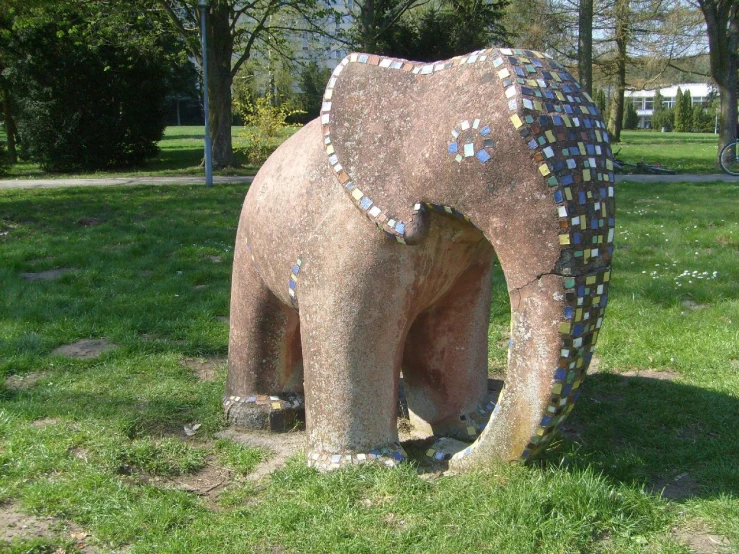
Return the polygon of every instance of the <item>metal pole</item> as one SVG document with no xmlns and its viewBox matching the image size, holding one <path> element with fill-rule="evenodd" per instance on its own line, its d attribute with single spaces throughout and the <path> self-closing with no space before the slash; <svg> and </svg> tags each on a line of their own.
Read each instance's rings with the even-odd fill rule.
<svg viewBox="0 0 739 554">
<path fill-rule="evenodd" d="M 209 120 L 208 74 L 207 46 L 206 27 L 206 16 L 207 2 L 202 1 L 198 2 L 201 9 L 201 26 L 202 48 L 203 89 L 204 116 L 205 120 L 205 163 L 206 187 L 212 187 L 213 183 L 212 166 L 212 150 Z"/>
</svg>

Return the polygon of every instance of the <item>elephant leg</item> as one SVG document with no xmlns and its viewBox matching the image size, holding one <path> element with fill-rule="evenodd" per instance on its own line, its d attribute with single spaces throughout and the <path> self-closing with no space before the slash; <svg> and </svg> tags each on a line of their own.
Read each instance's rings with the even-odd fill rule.
<svg viewBox="0 0 739 554">
<path fill-rule="evenodd" d="M 417 430 L 439 436 L 452 436 L 465 440 L 474 440 L 484 426 L 493 407 L 487 403 L 487 345 L 491 295 L 491 279 L 493 250 L 486 242 L 475 257 L 475 263 L 459 276 L 453 285 L 438 301 L 418 315 L 410 329 L 406 343 L 403 360 L 404 385 L 412 424 Z"/>
<path fill-rule="evenodd" d="M 305 373 L 306 421 L 308 445 L 307 460 L 310 466 L 326 470 L 377 459 L 391 466 L 407 457 L 398 442 L 397 423 L 397 403 L 402 350 L 407 332 L 407 308 L 409 292 L 395 281 L 392 275 L 383 275 L 391 265 L 385 259 L 366 265 L 363 272 L 358 269 L 353 257 L 360 263 L 364 257 L 362 252 L 347 247 L 343 252 L 332 248 L 332 266 L 343 269 L 337 274 L 324 274 L 304 260 L 301 276 L 300 311 Z M 362 285 L 356 285 L 349 278 L 361 277 Z"/>
<path fill-rule="evenodd" d="M 264 283 L 243 239 L 239 235 L 235 254 L 231 301 L 228 373 L 226 391 L 223 401 L 228 421 L 234 425 L 252 429 L 289 430 L 303 417 L 300 335 L 298 314 L 275 297 Z"/>
</svg>

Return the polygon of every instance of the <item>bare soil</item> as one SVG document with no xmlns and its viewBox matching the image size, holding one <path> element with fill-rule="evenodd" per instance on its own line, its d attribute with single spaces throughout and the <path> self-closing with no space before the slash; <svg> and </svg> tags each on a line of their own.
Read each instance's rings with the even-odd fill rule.
<svg viewBox="0 0 739 554">
<path fill-rule="evenodd" d="M 691 549 L 695 554 L 719 554 L 732 552 L 732 546 L 729 540 L 725 537 L 711 532 L 702 527 L 697 529 L 687 528 L 676 528 L 672 530 L 672 534 Z"/>
<path fill-rule="evenodd" d="M 15 390 L 25 390 L 33 387 L 36 383 L 36 382 L 49 376 L 49 372 L 39 372 L 23 375 L 10 375 L 5 380 L 5 384 L 8 389 Z"/>
<path fill-rule="evenodd" d="M 273 433 L 261 431 L 255 431 L 227 429 L 215 435 L 219 438 L 225 438 L 249 447 L 263 448 L 271 452 L 272 456 L 257 466 L 255 471 L 246 476 L 248 480 L 257 482 L 268 476 L 273 472 L 283 467 L 288 459 L 304 450 L 306 438 L 306 432 L 298 430 L 285 433 Z"/>
<path fill-rule="evenodd" d="M 219 373 L 224 370 L 227 363 L 227 358 L 209 357 L 211 358 L 184 358 L 179 361 L 180 364 L 192 370 L 199 379 L 210 382 L 217 380 Z"/>
<path fill-rule="evenodd" d="M 41 517 L 25 514 L 14 504 L 0 505 L 0 543 L 36 539 L 41 538 L 51 540 L 58 539 L 75 541 L 76 552 L 88 554 L 98 552 L 98 550 L 86 544 L 91 535 L 75 525 L 53 517 Z"/>
<path fill-rule="evenodd" d="M 105 339 L 84 339 L 71 344 L 62 346 L 52 351 L 50 355 L 58 355 L 80 359 L 90 359 L 95 358 L 105 352 L 113 350 L 119 347 L 115 344 L 110 342 Z"/>
<path fill-rule="evenodd" d="M 34 273 L 22 273 L 24 280 L 29 281 L 43 281 L 54 280 L 59 278 L 65 274 L 74 271 L 74 268 L 60 268 Z"/>
</svg>

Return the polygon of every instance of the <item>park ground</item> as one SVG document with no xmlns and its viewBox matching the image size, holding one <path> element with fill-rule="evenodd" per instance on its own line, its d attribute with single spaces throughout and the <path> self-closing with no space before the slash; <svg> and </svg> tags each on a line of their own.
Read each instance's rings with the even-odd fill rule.
<svg viewBox="0 0 739 554">
<path fill-rule="evenodd" d="M 577 408 L 544 458 L 528 466 L 498 464 L 475 474 L 452 476 L 425 461 L 425 442 L 406 443 L 412 461 L 397 469 L 364 466 L 322 475 L 306 467 L 301 458 L 302 432 L 269 438 L 227 431 L 219 402 L 225 381 L 230 278 L 236 223 L 247 185 L 78 188 L 0 191 L 0 483 L 0 553 L 117 552 L 292 552 L 719 553 L 739 550 L 739 266 L 739 189 L 732 183 L 623 184 L 619 185 L 617 247 L 610 301 L 595 360 Z M 495 267 L 489 358 L 492 379 L 504 377 L 509 307 L 501 270 Z"/>
<path fill-rule="evenodd" d="M 620 149 L 619 158 L 630 163 L 644 162 L 661 164 L 683 174 L 703 174 L 720 173 L 720 168 L 716 165 L 717 135 L 702 133 L 663 133 L 647 131 L 622 131 L 622 142 L 613 147 L 616 152 Z M 113 177 L 163 177 L 203 175 L 203 126 L 167 127 L 163 140 L 159 144 L 161 150 L 159 156 L 149 161 L 145 166 L 135 169 L 73 174 L 52 174 L 44 172 L 37 164 L 22 162 L 10 168 L 10 172 L 1 178 L 10 179 L 88 178 Z M 232 127 L 232 133 L 236 158 L 242 166 L 235 168 L 228 168 L 214 173 L 217 175 L 254 175 L 259 167 L 248 164 L 243 153 L 247 141 L 243 127 Z M 281 130 L 275 141 L 275 146 L 295 131 L 297 127 L 288 127 Z M 5 138 L 0 131 L 0 141 Z"/>
</svg>

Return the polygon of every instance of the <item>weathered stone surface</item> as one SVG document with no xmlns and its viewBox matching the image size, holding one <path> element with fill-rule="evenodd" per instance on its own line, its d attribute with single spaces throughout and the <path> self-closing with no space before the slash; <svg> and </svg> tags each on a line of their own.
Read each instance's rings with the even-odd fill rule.
<svg viewBox="0 0 739 554">
<path fill-rule="evenodd" d="M 525 50 L 492 49 L 430 65 L 354 53 L 340 63 L 328 84 L 320 117 L 285 142 L 260 169 L 246 198 L 237 233 L 232 284 L 229 368 L 224 404 L 230 421 L 246 427 L 268 428 L 271 411 L 235 399 L 296 393 L 305 395 L 309 463 L 323 470 L 376 459 L 392 465 L 406 457 L 398 441 L 396 419 L 401 368 L 411 423 L 437 433 L 477 440 L 452 458 L 453 467 L 475 466 L 492 457 L 526 461 L 543 448 L 572 409 L 592 355 L 607 299 L 614 228 L 613 172 L 607 132 L 595 104 L 560 65 L 541 54 Z M 512 303 L 512 328 L 506 386 L 494 406 L 487 401 L 487 347 L 492 259 L 500 259 Z"/>
</svg>

